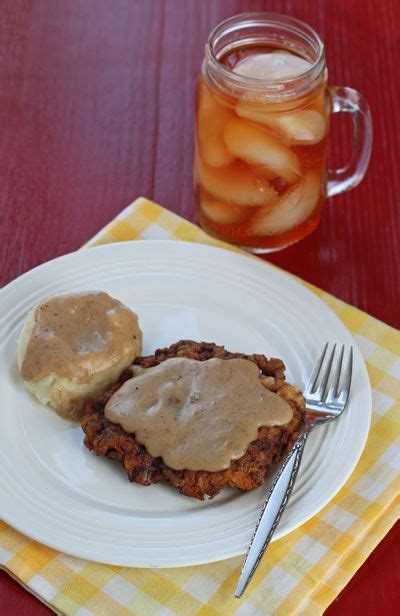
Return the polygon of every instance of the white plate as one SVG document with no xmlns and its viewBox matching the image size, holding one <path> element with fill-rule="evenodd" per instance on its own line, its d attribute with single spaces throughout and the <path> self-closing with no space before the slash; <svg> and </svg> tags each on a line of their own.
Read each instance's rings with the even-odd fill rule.
<svg viewBox="0 0 400 616">
<path fill-rule="evenodd" d="M 324 343 L 331 340 L 354 345 L 352 337 L 335 315 L 313 294 L 287 274 L 252 258 L 213 247 L 170 241 L 137 241 L 93 248 L 59 258 L 30 271 L 0 291 L 0 388 L 2 398 L 0 412 L 0 514 L 7 523 L 36 540 L 63 552 L 96 561 L 129 566 L 160 567 L 192 565 L 220 560 L 243 553 L 248 545 L 266 488 L 248 493 L 226 490 L 212 501 L 200 502 L 180 495 L 170 487 L 161 485 L 146 487 L 129 483 L 122 468 L 116 463 L 97 457 L 84 448 L 81 428 L 60 418 L 28 393 L 19 377 L 16 362 L 16 341 L 28 310 L 48 296 L 61 292 L 87 290 L 104 290 L 119 299 L 138 313 L 143 333 L 145 354 L 183 338 L 221 343 L 229 350 L 278 356 L 286 362 L 288 380 L 302 388 Z M 294 491 L 274 538 L 282 537 L 318 512 L 344 484 L 361 455 L 369 429 L 371 406 L 369 381 L 360 352 L 355 348 L 355 366 L 350 404 L 345 414 L 331 426 L 316 430 L 309 439 Z"/>
</svg>

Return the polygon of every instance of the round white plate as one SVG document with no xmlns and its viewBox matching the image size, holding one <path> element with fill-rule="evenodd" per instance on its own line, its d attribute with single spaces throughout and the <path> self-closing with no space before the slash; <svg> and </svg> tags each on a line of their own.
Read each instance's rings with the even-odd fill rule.
<svg viewBox="0 0 400 616">
<path fill-rule="evenodd" d="M 352 337 L 335 315 L 313 294 L 287 274 L 253 258 L 213 247 L 173 241 L 136 241 L 93 248 L 59 258 L 30 271 L 11 283 L 0 292 L 0 503 L 0 515 L 9 524 L 34 539 L 63 552 L 96 561 L 129 566 L 160 567 L 192 565 L 220 560 L 243 553 L 248 546 L 259 510 L 266 493 L 266 486 L 247 494 L 227 489 L 213 500 L 202 502 L 183 496 L 166 485 L 145 487 L 129 483 L 120 464 L 97 457 L 84 448 L 81 427 L 63 420 L 28 394 L 18 374 L 16 359 L 16 342 L 27 312 L 41 300 L 56 293 L 85 290 L 104 290 L 137 312 L 144 335 L 144 355 L 183 338 L 224 344 L 228 350 L 261 353 L 282 358 L 286 364 L 288 380 L 302 388 L 326 340 L 355 345 Z M 361 455 L 369 429 L 371 406 L 369 381 L 360 352 L 355 348 L 355 366 L 350 403 L 344 415 L 329 427 L 316 430 L 309 439 L 295 489 L 273 539 L 279 538 L 296 528 L 320 510 L 344 484 Z"/>
</svg>

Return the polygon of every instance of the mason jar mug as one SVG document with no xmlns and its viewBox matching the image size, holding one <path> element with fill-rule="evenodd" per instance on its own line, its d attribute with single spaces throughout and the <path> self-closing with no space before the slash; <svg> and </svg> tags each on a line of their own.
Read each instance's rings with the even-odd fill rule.
<svg viewBox="0 0 400 616">
<path fill-rule="evenodd" d="M 364 176 L 369 162 L 372 142 L 372 122 L 368 105 L 362 95 L 352 88 L 329 86 L 323 43 L 315 31 L 306 24 L 292 17 L 263 13 L 249 13 L 230 18 L 216 27 L 207 41 L 202 69 L 197 85 L 196 104 L 194 179 L 199 221 L 202 227 L 213 236 L 256 252 L 267 252 L 281 249 L 302 239 L 314 230 L 319 222 L 324 199 L 355 187 Z M 333 170 L 326 168 L 327 148 L 330 114 L 338 112 L 351 113 L 354 125 L 354 136 L 348 163 L 344 168 Z"/>
</svg>

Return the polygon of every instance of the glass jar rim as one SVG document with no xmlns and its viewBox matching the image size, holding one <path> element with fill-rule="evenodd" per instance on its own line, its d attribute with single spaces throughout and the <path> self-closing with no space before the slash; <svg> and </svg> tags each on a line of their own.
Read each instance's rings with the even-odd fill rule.
<svg viewBox="0 0 400 616">
<path fill-rule="evenodd" d="M 307 82 L 307 89 L 318 80 L 325 68 L 325 55 L 324 44 L 315 30 L 305 22 L 294 17 L 277 13 L 263 12 L 247 12 L 228 18 L 221 22 L 213 29 L 208 38 L 205 47 L 205 55 L 206 61 L 214 76 L 218 72 L 228 84 L 241 89 L 248 89 L 272 93 L 282 90 L 282 86 L 288 89 L 297 89 L 300 81 Z M 220 63 L 216 48 L 218 42 L 222 36 L 238 28 L 257 24 L 261 26 L 268 24 L 279 26 L 301 35 L 310 45 L 314 50 L 315 58 L 310 62 L 311 66 L 302 72 L 295 75 L 281 78 L 262 79 L 240 75 L 229 68 Z"/>
</svg>

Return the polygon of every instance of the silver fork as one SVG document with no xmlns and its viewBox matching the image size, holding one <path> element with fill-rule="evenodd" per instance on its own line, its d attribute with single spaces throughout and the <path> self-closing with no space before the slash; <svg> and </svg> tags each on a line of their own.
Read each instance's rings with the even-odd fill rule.
<svg viewBox="0 0 400 616">
<path fill-rule="evenodd" d="M 235 594 L 237 598 L 241 597 L 247 586 L 253 576 L 279 522 L 293 488 L 299 468 L 305 444 L 309 435 L 313 429 L 331 422 L 341 415 L 345 408 L 349 397 L 352 376 L 353 354 L 353 347 L 347 352 L 343 344 L 338 359 L 336 359 L 336 344 L 332 347 L 327 343 L 314 369 L 303 394 L 305 398 L 307 407 L 305 412 L 304 429 L 283 464 L 272 485 L 256 525 L 254 533 L 244 561 Z M 344 355 L 348 355 L 347 362 Z"/>
</svg>

